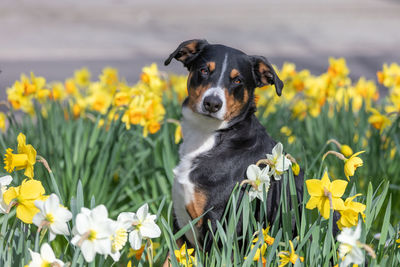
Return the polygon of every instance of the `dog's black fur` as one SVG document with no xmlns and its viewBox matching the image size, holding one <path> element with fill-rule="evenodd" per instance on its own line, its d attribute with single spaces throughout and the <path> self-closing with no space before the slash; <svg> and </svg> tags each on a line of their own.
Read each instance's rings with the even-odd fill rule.
<svg viewBox="0 0 400 267">
<path fill-rule="evenodd" d="M 236 110 L 227 110 L 226 114 L 230 113 L 234 115 L 224 117 L 225 126 L 215 131 L 215 141 L 211 149 L 195 157 L 192 161 L 192 166 L 189 178 L 195 188 L 196 192 L 201 192 L 205 197 L 205 203 L 194 203 L 195 207 L 200 207 L 202 212 L 211 209 L 204 217 L 203 221 L 211 221 L 213 230 L 217 229 L 215 221 L 221 219 L 226 207 L 229 198 L 235 185 L 245 179 L 247 167 L 270 154 L 276 143 L 268 134 L 254 114 L 256 110 L 254 99 L 254 88 L 270 84 L 274 84 L 277 94 L 281 95 L 283 84 L 268 61 L 262 56 L 249 56 L 238 50 L 221 45 L 212 45 L 203 40 L 191 40 L 182 43 L 170 56 L 165 62 L 166 66 L 174 58 L 182 62 L 189 69 L 188 88 L 189 97 L 183 102 L 183 107 L 189 108 L 194 112 L 217 120 L 215 113 L 205 111 L 202 99 L 194 98 L 199 92 L 203 94 L 210 88 L 218 86 L 224 89 L 227 100 L 230 96 Z M 271 185 L 267 195 L 267 214 L 268 224 L 273 223 L 278 212 L 281 192 L 282 180 L 275 180 L 271 177 Z M 298 202 L 302 202 L 304 178 L 302 171 L 295 179 Z M 199 239 L 204 238 L 208 230 L 207 222 L 197 225 L 200 234 Z M 209 242 L 204 249 L 210 248 Z M 196 217 L 188 210 L 192 218 Z M 220 66 L 225 63 L 225 70 Z M 198 110 L 199 105 L 203 108 Z M 241 227 L 237 227 L 239 232 Z M 179 225 L 175 224 L 178 229 Z M 239 83 L 236 79 L 240 79 Z"/>
</svg>

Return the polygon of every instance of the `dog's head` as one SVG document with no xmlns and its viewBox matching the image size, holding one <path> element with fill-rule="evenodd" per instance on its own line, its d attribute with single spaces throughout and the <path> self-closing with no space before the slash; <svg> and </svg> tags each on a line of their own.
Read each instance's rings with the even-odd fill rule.
<svg viewBox="0 0 400 267">
<path fill-rule="evenodd" d="M 254 92 L 255 88 L 274 83 L 277 95 L 281 95 L 283 84 L 266 58 L 259 56 L 250 56 L 238 50 L 226 46 L 209 44 L 206 40 L 190 40 L 181 43 L 165 62 L 167 66 L 173 58 L 182 62 L 189 71 L 188 82 L 188 107 L 194 112 L 223 121 L 229 122 L 254 106 Z"/>
</svg>

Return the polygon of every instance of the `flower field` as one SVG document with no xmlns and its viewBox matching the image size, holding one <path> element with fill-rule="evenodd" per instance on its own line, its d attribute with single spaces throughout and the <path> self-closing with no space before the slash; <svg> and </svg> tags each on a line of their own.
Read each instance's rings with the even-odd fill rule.
<svg viewBox="0 0 400 267">
<path fill-rule="evenodd" d="M 180 106 L 186 95 L 186 77 L 160 72 L 155 64 L 143 68 L 139 82 L 130 85 L 112 68 L 105 68 L 99 77 L 93 77 L 87 68 L 80 69 L 64 81 L 49 81 L 33 74 L 24 75 L 7 89 L 7 101 L 1 102 L 8 110 L 0 114 L 0 144 L 4 157 L 0 174 L 0 266 L 161 266 L 170 251 L 172 266 L 353 266 L 400 266 L 400 258 L 400 159 L 400 66 L 396 64 L 385 65 L 377 73 L 377 81 L 360 78 L 352 82 L 345 60 L 330 58 L 326 72 L 317 76 L 306 70 L 297 70 L 295 64 L 287 63 L 276 70 L 285 84 L 281 98 L 275 95 L 275 90 L 269 86 L 256 89 L 257 115 L 271 136 L 282 143 L 272 153 L 279 153 L 281 145 L 289 155 L 280 157 L 291 161 L 280 174 L 283 183 L 289 187 L 290 195 L 295 196 L 294 175 L 303 169 L 305 179 L 303 204 L 281 193 L 279 223 L 263 225 L 254 218 L 255 208 L 266 218 L 266 203 L 262 202 L 268 192 L 270 170 L 275 170 L 271 155 L 266 155 L 267 167 L 261 170 L 256 161 L 247 171 L 248 180 L 234 190 L 224 216 L 212 236 L 215 241 L 208 253 L 202 252 L 200 243 L 195 248 L 177 247 L 175 240 L 192 229 L 201 216 L 174 235 L 172 231 L 172 211 L 171 188 L 174 178 L 172 170 L 178 164 L 178 146 L 181 141 Z M 243 215 L 243 233 L 239 236 L 234 229 Z M 240 186 L 248 187 L 242 201 L 237 203 Z M 331 229 L 339 227 L 339 236 L 333 236 Z M 296 234 L 292 230 L 291 221 L 296 220 Z M 340 218 L 336 224 L 333 219 L 334 211 Z"/>
</svg>

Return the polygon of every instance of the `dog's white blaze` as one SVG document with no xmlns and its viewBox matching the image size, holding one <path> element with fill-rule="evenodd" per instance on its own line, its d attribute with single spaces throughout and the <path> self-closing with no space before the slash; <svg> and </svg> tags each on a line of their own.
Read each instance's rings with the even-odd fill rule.
<svg viewBox="0 0 400 267">
<path fill-rule="evenodd" d="M 223 78 L 225 74 L 227 67 L 228 55 L 226 52 L 222 66 L 221 74 L 218 81 L 217 86 L 220 87 L 221 87 L 223 80 Z"/>
<path fill-rule="evenodd" d="M 182 111 L 183 116 L 181 121 L 184 140 L 179 149 L 180 161 L 173 171 L 175 176 L 172 194 L 174 210 L 178 224 L 180 228 L 184 227 L 191 219 L 190 215 L 187 213 L 186 206 L 193 201 L 194 190 L 194 186 L 190 179 L 190 173 L 195 167 L 193 164 L 193 160 L 198 156 L 210 150 L 215 145 L 215 131 L 224 127 L 226 127 L 225 122 L 198 114 L 192 111 L 190 108 L 184 107 Z M 188 240 L 194 245 L 195 243 L 194 233 L 190 230 L 185 235 Z M 198 235 L 196 227 L 196 235 Z"/>
</svg>

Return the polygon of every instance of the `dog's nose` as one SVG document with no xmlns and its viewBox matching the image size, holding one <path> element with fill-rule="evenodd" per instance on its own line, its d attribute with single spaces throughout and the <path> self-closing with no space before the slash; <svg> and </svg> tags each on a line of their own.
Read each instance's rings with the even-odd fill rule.
<svg viewBox="0 0 400 267">
<path fill-rule="evenodd" d="M 220 110 L 222 106 L 222 102 L 220 98 L 217 96 L 210 95 L 206 97 L 205 96 L 203 103 L 203 105 L 206 111 L 209 111 L 210 113 L 214 113 Z"/>
</svg>

